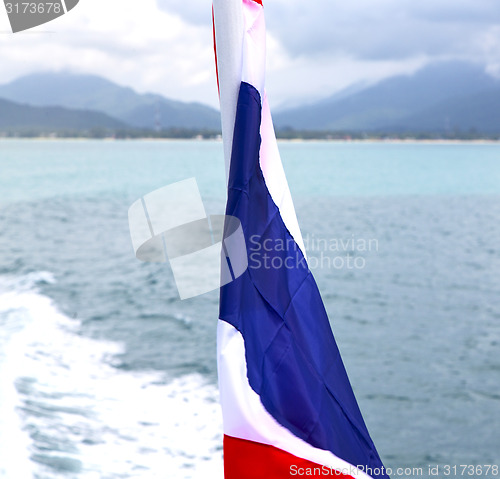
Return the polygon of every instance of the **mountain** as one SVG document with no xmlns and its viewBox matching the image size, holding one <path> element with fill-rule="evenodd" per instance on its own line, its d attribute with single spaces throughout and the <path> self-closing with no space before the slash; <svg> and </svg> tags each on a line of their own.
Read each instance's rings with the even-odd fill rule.
<svg viewBox="0 0 500 479">
<path fill-rule="evenodd" d="M 369 86 L 358 84 L 319 102 L 276 112 L 273 119 L 277 129 L 348 131 L 381 133 L 390 132 L 429 133 L 472 132 L 492 134 L 500 133 L 500 81 L 485 73 L 484 68 L 478 64 L 461 62 L 439 62 L 426 66 L 412 75 L 399 75 Z M 114 129 L 131 127 L 153 129 L 159 124 L 163 128 L 176 128 L 220 130 L 220 115 L 218 111 L 205 105 L 171 100 L 155 94 L 139 94 L 130 88 L 121 86 L 98 76 L 63 73 L 39 73 L 20 78 L 8 84 L 0 85 L 0 98 L 7 100 L 0 103 L 0 128 L 14 127 L 33 128 L 44 131 L 56 128 L 77 129 L 106 128 Z"/>
<path fill-rule="evenodd" d="M 220 116 L 217 110 L 199 103 L 187 103 L 171 100 L 155 94 L 140 94 L 127 87 L 120 86 L 99 76 L 64 73 L 38 73 L 16 79 L 10 83 L 0 86 L 0 98 L 20 103 L 26 103 L 33 106 L 58 106 L 66 108 L 100 111 L 133 127 L 153 129 L 158 121 L 162 128 L 178 127 L 183 128 L 199 128 L 220 129 Z"/>
<path fill-rule="evenodd" d="M 273 116 L 276 128 L 287 128 L 317 130 L 379 131 L 388 129 L 409 130 L 416 128 L 425 131 L 442 130 L 444 125 L 455 125 L 459 127 L 476 128 L 479 132 L 482 125 L 488 123 L 487 119 L 498 117 L 494 99 L 495 93 L 500 86 L 500 81 L 485 73 L 484 67 L 475 64 L 462 62 L 440 62 L 428 66 L 411 75 L 403 75 L 390 78 L 351 94 L 339 94 L 314 104 L 282 111 Z M 480 100 L 481 108 L 475 102 Z M 448 116 L 451 123 L 445 123 Z M 486 99 L 493 94 L 490 102 Z M 500 124 L 495 130 L 500 131 Z"/>
<path fill-rule="evenodd" d="M 126 124 L 101 112 L 86 110 L 67 109 L 60 107 L 37 107 L 13 102 L 6 100 L 0 99 L 0 131 L 20 132 L 24 131 L 49 132 L 60 130 L 88 130 L 97 128 L 112 129 L 123 128 Z"/>
<path fill-rule="evenodd" d="M 399 124 L 387 125 L 384 130 L 391 131 L 431 131 L 441 133 L 445 133 L 457 131 L 467 132 L 472 131 L 493 134 L 500 133 L 500 84 L 497 88 L 489 89 L 480 93 L 444 101 L 404 118 Z"/>
</svg>

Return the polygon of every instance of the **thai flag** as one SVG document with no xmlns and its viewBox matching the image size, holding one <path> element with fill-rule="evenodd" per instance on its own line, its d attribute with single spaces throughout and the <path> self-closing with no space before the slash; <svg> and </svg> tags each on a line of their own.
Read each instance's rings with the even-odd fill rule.
<svg viewBox="0 0 500 479">
<path fill-rule="evenodd" d="M 264 86 L 265 60 L 265 24 L 261 0 L 214 0 L 214 29 L 224 145 L 228 178 L 228 197 L 226 215 L 237 217 L 241 222 L 247 246 L 248 268 L 242 276 L 221 288 L 220 315 L 218 326 L 218 372 L 224 427 L 224 466 L 226 479 L 278 479 L 304 475 L 317 475 L 362 478 L 384 478 L 388 477 L 365 425 L 347 376 L 315 281 L 307 265 L 303 242 L 279 154 Z"/>
</svg>

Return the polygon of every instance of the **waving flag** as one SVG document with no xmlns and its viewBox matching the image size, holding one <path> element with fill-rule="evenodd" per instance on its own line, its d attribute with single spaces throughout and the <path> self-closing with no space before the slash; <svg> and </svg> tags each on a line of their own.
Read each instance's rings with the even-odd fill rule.
<svg viewBox="0 0 500 479">
<path fill-rule="evenodd" d="M 224 423 L 224 463 L 226 479 L 279 479 L 297 475 L 333 475 L 357 478 L 384 478 L 388 477 L 365 425 L 347 376 L 315 281 L 307 265 L 303 243 L 279 154 L 264 86 L 265 60 L 265 28 L 263 8 L 261 0 L 214 0 L 214 30 L 224 145 L 228 178 L 228 197 L 226 214 L 240 219 L 246 241 L 249 267 L 241 277 L 221 288 L 218 352 L 219 383 Z"/>
</svg>

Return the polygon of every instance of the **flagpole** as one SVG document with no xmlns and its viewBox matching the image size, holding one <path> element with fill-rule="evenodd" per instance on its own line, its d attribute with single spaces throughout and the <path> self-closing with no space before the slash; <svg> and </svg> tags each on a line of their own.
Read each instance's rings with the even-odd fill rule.
<svg viewBox="0 0 500 479">
<path fill-rule="evenodd" d="M 238 94 L 241 81 L 243 40 L 244 28 L 242 5 L 241 0 L 213 0 L 214 30 L 216 42 L 216 62 L 218 77 L 222 130 L 226 175 L 226 180 L 228 179 L 235 119 Z"/>
</svg>

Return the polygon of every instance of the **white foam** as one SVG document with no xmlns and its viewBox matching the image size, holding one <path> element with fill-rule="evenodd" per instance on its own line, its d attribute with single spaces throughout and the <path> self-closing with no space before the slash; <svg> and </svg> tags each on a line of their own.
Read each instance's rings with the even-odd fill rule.
<svg viewBox="0 0 500 479">
<path fill-rule="evenodd" d="M 36 291 L 38 283 L 56 284 L 56 280 L 54 276 L 51 272 L 43 271 L 38 271 L 36 272 L 32 272 L 25 275 L 16 277 L 10 276 L 4 276 L 0 277 L 0 295 L 4 292 Z"/>
<path fill-rule="evenodd" d="M 17 328 L 21 328 L 23 324 L 10 324 L 12 316 L 10 315 L 1 323 L 0 336 L 0 478 L 23 477 L 32 478 L 34 469 L 30 459 L 30 442 L 29 437 L 22 429 L 23 425 L 16 411 L 21 405 L 14 383 L 16 378 L 15 368 L 11 367 L 22 355 L 22 350 L 15 338 L 9 342 L 8 338 Z M 0 314 L 9 312 L 4 307 L 10 303 L 9 299 L 17 299 L 14 294 L 0 294 Z M 20 316 L 17 320 L 22 321 Z"/>
<path fill-rule="evenodd" d="M 190 375 L 167 382 L 160 372 L 129 372 L 117 370 L 110 365 L 112 357 L 123 350 L 119 344 L 86 338 L 78 334 L 80 323 L 61 314 L 50 299 L 32 288 L 39 281 L 54 281 L 50 275 L 33 276 L 2 283 L 0 291 L 0 321 L 6 325 L 0 338 L 0 345 L 4 346 L 0 358 L 0 478 L 33 477 L 33 472 L 43 472 L 43 477 L 73 477 L 67 473 L 59 473 L 29 461 L 31 453 L 57 456 L 81 462 L 81 471 L 77 478 L 166 478 L 173 479 L 222 478 L 222 422 L 216 387 L 199 375 Z M 30 439 L 27 428 L 66 446 L 62 451 L 49 453 L 38 450 L 36 441 Z M 29 387 L 29 391 L 17 391 L 14 384 L 20 380 Z"/>
</svg>

